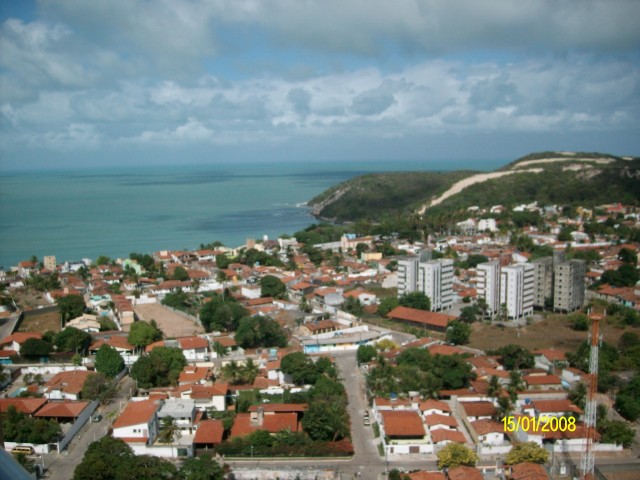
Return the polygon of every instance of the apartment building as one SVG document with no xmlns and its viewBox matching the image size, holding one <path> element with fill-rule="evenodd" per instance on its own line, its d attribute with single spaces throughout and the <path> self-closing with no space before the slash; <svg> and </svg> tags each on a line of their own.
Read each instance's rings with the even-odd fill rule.
<svg viewBox="0 0 640 480">
<path fill-rule="evenodd" d="M 491 316 L 495 315 L 499 311 L 500 305 L 500 265 L 498 261 L 492 261 L 478 264 L 476 269 L 477 275 L 477 297 L 484 299 L 488 307 L 487 314 Z"/>
<path fill-rule="evenodd" d="M 454 269 L 453 260 L 447 259 L 430 260 L 427 253 L 420 257 L 409 257 L 398 261 L 398 296 L 417 291 L 422 292 L 430 298 L 432 312 L 452 308 L 454 299 L 453 284 Z"/>
<path fill-rule="evenodd" d="M 583 306 L 585 298 L 585 279 L 586 265 L 585 261 L 573 259 L 559 264 L 554 267 L 554 310 L 568 312 L 576 310 Z"/>
<path fill-rule="evenodd" d="M 554 271 L 553 266 L 553 258 L 549 256 L 536 259 L 531 262 L 534 267 L 534 307 L 543 308 L 545 307 L 545 300 L 548 298 L 553 298 L 554 291 L 553 286 L 553 275 Z"/>
<path fill-rule="evenodd" d="M 398 260 L 398 266 L 397 270 L 398 280 L 398 297 L 417 290 L 419 257 L 417 257 L 409 257 Z"/>
<path fill-rule="evenodd" d="M 531 264 L 520 264 L 502 267 L 500 274 L 500 304 L 506 306 L 507 316 L 513 319 L 520 318 L 533 314 L 534 295 L 535 267 Z"/>
</svg>

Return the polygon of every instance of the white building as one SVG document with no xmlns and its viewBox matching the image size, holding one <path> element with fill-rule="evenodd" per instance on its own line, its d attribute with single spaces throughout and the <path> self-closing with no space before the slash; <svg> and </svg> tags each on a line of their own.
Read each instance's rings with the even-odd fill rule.
<svg viewBox="0 0 640 480">
<path fill-rule="evenodd" d="M 135 449 L 131 444 L 146 445 L 151 445 L 154 441 L 158 432 L 158 425 L 157 414 L 161 402 L 153 400 L 143 400 L 145 401 L 133 402 L 128 403 L 124 410 L 114 423 L 112 436 L 123 440 Z"/>
<path fill-rule="evenodd" d="M 398 295 L 401 296 L 415 291 L 417 290 L 419 257 L 409 257 L 404 259 L 400 259 L 398 262 Z"/>
<path fill-rule="evenodd" d="M 478 264 L 476 269 L 477 275 L 477 293 L 478 299 L 483 298 L 488 306 L 488 314 L 492 316 L 498 312 L 500 307 L 500 263 L 495 261 Z"/>
<path fill-rule="evenodd" d="M 418 274 L 418 282 L 417 289 L 429 297 L 431 301 L 431 311 L 437 311 L 446 309 L 450 309 L 453 305 L 453 279 L 454 273 L 453 260 L 447 259 L 441 259 L 432 261 L 419 263 Z"/>
<path fill-rule="evenodd" d="M 500 279 L 500 304 L 506 306 L 507 312 L 507 316 L 514 319 L 533 314 L 534 292 L 534 281 L 535 275 L 534 270 L 534 266 L 530 264 L 519 264 L 501 268 Z"/>
</svg>

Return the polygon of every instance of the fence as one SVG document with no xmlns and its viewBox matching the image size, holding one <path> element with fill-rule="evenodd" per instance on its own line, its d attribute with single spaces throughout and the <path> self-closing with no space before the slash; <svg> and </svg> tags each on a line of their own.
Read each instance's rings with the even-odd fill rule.
<svg viewBox="0 0 640 480">
<path fill-rule="evenodd" d="M 95 411 L 99 405 L 99 401 L 95 400 L 85 408 L 81 414 L 76 420 L 71 428 L 64 437 L 63 439 L 58 442 L 58 452 L 61 452 L 71 441 L 78 432 L 86 423 Z"/>
</svg>

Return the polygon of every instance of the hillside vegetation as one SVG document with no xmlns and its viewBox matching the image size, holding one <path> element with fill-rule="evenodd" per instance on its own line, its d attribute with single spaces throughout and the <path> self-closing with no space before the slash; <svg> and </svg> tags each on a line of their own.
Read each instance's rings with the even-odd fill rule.
<svg viewBox="0 0 640 480">
<path fill-rule="evenodd" d="M 459 171 L 442 173 L 422 172 L 372 174 L 354 178 L 331 188 L 309 202 L 314 215 L 339 221 L 352 221 L 364 219 L 376 220 L 386 216 L 424 211 L 430 213 L 461 209 L 473 205 L 484 207 L 500 204 L 508 207 L 537 200 L 539 204 L 559 204 L 591 206 L 604 203 L 617 202 L 636 204 L 640 198 L 640 158 L 620 157 L 596 153 L 543 152 L 529 155 L 513 162 L 491 174 L 503 177 L 487 179 L 486 173 Z M 435 205 L 435 199 L 445 197 Z"/>
</svg>

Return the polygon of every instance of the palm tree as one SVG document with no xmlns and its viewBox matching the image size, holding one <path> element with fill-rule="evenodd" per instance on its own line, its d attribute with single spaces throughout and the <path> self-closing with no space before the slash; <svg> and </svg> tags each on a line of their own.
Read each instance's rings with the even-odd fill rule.
<svg viewBox="0 0 640 480">
<path fill-rule="evenodd" d="M 502 389 L 497 376 L 494 375 L 490 377 L 488 392 L 487 391 L 488 396 L 494 399 L 496 399 L 499 395 Z"/>
<path fill-rule="evenodd" d="M 174 440 L 181 438 L 181 433 L 180 429 L 175 422 L 175 420 L 171 415 L 166 417 L 162 418 L 162 425 L 161 425 L 158 439 L 160 443 L 171 444 L 171 451 L 172 457 L 174 456 L 173 451 Z"/>
<path fill-rule="evenodd" d="M 497 413 L 498 421 L 502 421 L 506 417 L 514 410 L 514 407 L 509 396 L 502 396 L 498 398 Z"/>
<path fill-rule="evenodd" d="M 233 385 L 240 383 L 240 368 L 235 361 L 231 361 L 231 362 L 222 367 L 222 371 L 221 372 L 223 377 L 227 380 Z"/>
<path fill-rule="evenodd" d="M 525 390 L 525 385 L 522 376 L 521 372 L 517 370 L 513 370 L 509 372 L 509 379 L 510 383 L 507 390 L 512 401 L 516 402 L 515 401 L 517 398 L 517 392 Z"/>
<path fill-rule="evenodd" d="M 259 368 L 250 357 L 245 363 L 240 372 L 240 376 L 245 384 L 253 384 L 259 372 Z"/>
</svg>

